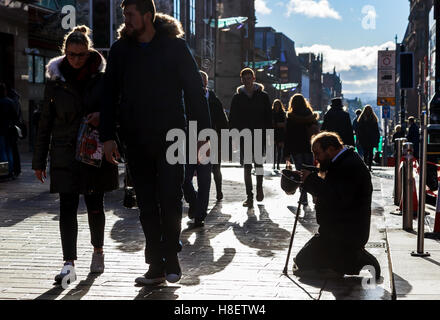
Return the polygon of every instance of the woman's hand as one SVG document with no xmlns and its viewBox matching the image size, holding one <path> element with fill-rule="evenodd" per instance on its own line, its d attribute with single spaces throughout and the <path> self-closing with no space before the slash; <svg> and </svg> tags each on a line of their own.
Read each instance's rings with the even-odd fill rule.
<svg viewBox="0 0 440 320">
<path fill-rule="evenodd" d="M 92 113 L 87 116 L 87 121 L 86 123 L 91 125 L 95 127 L 98 127 L 100 122 L 100 112 L 94 112 L 96 113 Z"/>
<path fill-rule="evenodd" d="M 291 168 L 293 168 L 291 163 L 289 159 L 288 161 L 286 158 L 286 169 L 291 170 L 293 169 Z"/>
<path fill-rule="evenodd" d="M 44 183 L 44 179 L 48 178 L 47 177 L 46 174 L 46 170 L 33 170 L 35 171 L 35 175 L 40 182 L 41 180 L 41 183 Z"/>
</svg>

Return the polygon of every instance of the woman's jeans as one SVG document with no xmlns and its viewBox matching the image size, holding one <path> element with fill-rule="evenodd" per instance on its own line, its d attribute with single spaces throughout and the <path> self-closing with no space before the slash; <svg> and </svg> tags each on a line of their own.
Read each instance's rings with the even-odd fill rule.
<svg viewBox="0 0 440 320">
<path fill-rule="evenodd" d="M 12 175 L 13 173 L 14 164 L 13 159 L 13 155 L 11 147 L 9 143 L 8 138 L 7 136 L 0 136 L 0 162 L 8 162 L 9 175 Z"/>
<path fill-rule="evenodd" d="M 78 230 L 77 213 L 79 202 L 79 194 L 71 193 L 60 193 L 60 218 L 59 223 L 60 227 L 63 256 L 64 261 L 77 259 L 77 240 Z M 91 236 L 91 244 L 96 248 L 102 248 L 104 243 L 104 229 L 105 225 L 104 202 L 104 193 L 96 193 L 98 194 L 84 195 L 84 198 L 88 213 L 88 219 Z"/>
<path fill-rule="evenodd" d="M 293 155 L 293 159 L 295 166 L 296 170 L 298 171 L 302 170 L 303 164 L 311 166 L 313 165 L 313 154 L 311 153 L 300 153 L 302 154 L 297 154 Z M 301 190 L 301 194 L 300 201 L 303 205 L 304 204 L 308 202 L 307 196 L 307 192 L 302 192 L 302 187 Z"/>
</svg>

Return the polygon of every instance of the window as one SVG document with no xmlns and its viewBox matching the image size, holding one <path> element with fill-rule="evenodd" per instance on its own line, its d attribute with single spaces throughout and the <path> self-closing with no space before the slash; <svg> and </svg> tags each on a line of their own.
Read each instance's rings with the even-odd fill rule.
<svg viewBox="0 0 440 320">
<path fill-rule="evenodd" d="M 175 19 L 180 20 L 180 0 L 174 0 L 174 18 L 177 18 Z"/>
<path fill-rule="evenodd" d="M 33 83 L 45 83 L 45 67 L 47 60 L 47 58 L 43 56 L 37 55 L 28 55 L 28 82 Z"/>
<path fill-rule="evenodd" d="M 195 35 L 196 28 L 195 25 L 195 0 L 190 0 L 190 31 L 191 35 Z"/>
</svg>

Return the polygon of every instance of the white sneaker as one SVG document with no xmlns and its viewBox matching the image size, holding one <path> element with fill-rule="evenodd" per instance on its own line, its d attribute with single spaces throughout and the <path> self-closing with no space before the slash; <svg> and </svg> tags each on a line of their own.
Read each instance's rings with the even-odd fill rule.
<svg viewBox="0 0 440 320">
<path fill-rule="evenodd" d="M 104 263 L 104 254 L 102 253 L 93 253 L 92 260 L 90 267 L 90 272 L 93 273 L 103 273 L 104 271 L 105 266 Z"/>
<path fill-rule="evenodd" d="M 77 278 L 75 270 L 73 264 L 69 262 L 66 262 L 63 267 L 61 271 L 58 275 L 55 276 L 55 283 L 56 281 L 59 285 L 61 283 L 64 278 L 64 277 L 68 276 L 67 283 L 67 284 L 71 284 L 69 283 L 76 281 Z M 73 273 L 70 275 L 71 271 Z"/>
</svg>

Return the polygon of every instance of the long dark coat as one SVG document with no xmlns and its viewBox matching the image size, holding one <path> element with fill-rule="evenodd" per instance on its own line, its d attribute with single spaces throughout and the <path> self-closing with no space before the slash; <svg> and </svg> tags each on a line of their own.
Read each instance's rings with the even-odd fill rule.
<svg viewBox="0 0 440 320">
<path fill-rule="evenodd" d="M 211 127 L 208 104 L 205 94 L 199 69 L 184 39 L 181 28 L 178 22 L 170 16 L 157 13 L 155 21 L 155 27 L 156 33 L 153 39 L 144 47 L 129 35 L 123 25 L 120 34 L 120 38 L 112 45 L 109 55 L 104 80 L 106 94 L 103 98 L 101 113 L 100 132 L 101 141 L 116 140 L 116 126 L 119 121 L 121 138 L 128 147 L 148 146 L 157 145 L 162 147 L 167 145 L 166 136 L 171 129 L 186 129 L 189 121 L 197 121 L 197 127 L 199 131 Z"/>
<path fill-rule="evenodd" d="M 286 139 L 284 153 L 284 157 L 293 156 L 299 154 L 307 154 L 312 153 L 311 142 L 311 137 L 319 132 L 319 126 L 315 115 L 303 116 L 297 115 L 290 113 L 287 118 L 286 133 Z"/>
<path fill-rule="evenodd" d="M 319 225 L 319 233 L 324 240 L 333 245 L 358 249 L 364 247 L 368 241 L 370 229 L 372 190 L 371 175 L 363 161 L 351 146 L 350 148 L 341 154 L 330 166 L 324 179 L 320 178 L 316 173 L 312 173 L 306 180 L 304 184 L 304 189 L 317 198 L 316 207 L 317 221 Z"/>
<path fill-rule="evenodd" d="M 358 135 L 359 143 L 365 151 L 366 150 L 372 149 L 378 146 L 380 139 L 380 133 L 377 121 L 371 120 L 373 121 L 362 121 L 358 122 Z"/>
<path fill-rule="evenodd" d="M 354 142 L 353 129 L 351 121 L 349 114 L 342 109 L 342 107 L 333 106 L 325 115 L 321 129 L 323 131 L 327 131 L 334 132 L 338 133 L 342 140 L 345 145 L 349 145 L 354 146 Z"/>
<path fill-rule="evenodd" d="M 99 111 L 101 98 L 104 94 L 102 90 L 102 80 L 106 62 L 102 56 L 101 65 L 98 72 L 92 76 L 85 86 L 84 92 L 81 94 L 76 86 L 65 78 L 60 69 L 64 56 L 52 59 L 48 64 L 46 73 L 47 81 L 45 89 L 44 100 L 35 145 L 32 166 L 34 170 L 46 170 L 48 152 L 50 156 L 50 193 L 74 193 L 89 194 L 97 192 L 104 192 L 117 189 L 119 184 L 117 166 L 110 164 L 104 159 L 100 168 L 81 163 L 75 160 L 76 144 L 81 119 L 88 114 Z M 99 54 L 93 50 L 92 55 Z"/>
</svg>

